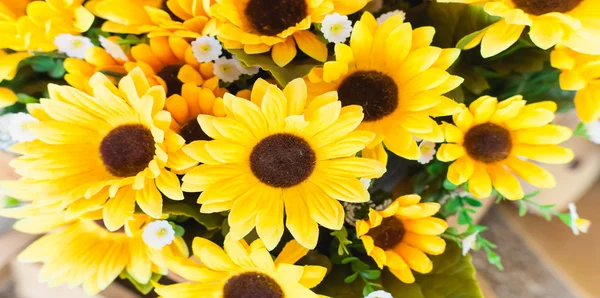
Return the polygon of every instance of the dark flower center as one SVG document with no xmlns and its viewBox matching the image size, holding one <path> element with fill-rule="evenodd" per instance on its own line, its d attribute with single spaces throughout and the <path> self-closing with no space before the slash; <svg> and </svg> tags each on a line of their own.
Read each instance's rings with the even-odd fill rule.
<svg viewBox="0 0 600 298">
<path fill-rule="evenodd" d="M 285 188 L 294 186 L 306 180 L 312 173 L 315 167 L 316 159 L 315 153 L 308 143 L 303 139 L 294 135 L 282 133 L 269 136 L 260 141 L 254 148 L 250 156 L 250 163 L 251 169 L 255 176 L 262 182 L 270 186 L 280 188 Z"/>
<path fill-rule="evenodd" d="M 178 75 L 180 68 L 181 70 L 181 65 L 170 65 L 165 67 L 160 71 L 158 72 L 157 76 L 161 78 L 166 84 L 167 88 L 166 93 L 167 97 L 176 94 L 181 94 L 183 83 L 178 79 Z"/>
<path fill-rule="evenodd" d="M 129 177 L 134 176 L 145 169 L 153 158 L 155 154 L 155 142 L 150 130 L 140 124 L 129 124 L 117 127 L 110 131 L 101 142 L 100 147 L 100 152 L 101 158 L 105 166 L 110 173 L 118 177 Z"/>
<path fill-rule="evenodd" d="M 188 144 L 194 141 L 203 140 L 207 141 L 212 140 L 201 128 L 197 120 L 193 119 L 183 126 L 180 131 L 180 135 L 183 137 L 186 142 L 186 144 Z"/>
<path fill-rule="evenodd" d="M 401 242 L 405 233 L 405 230 L 401 221 L 392 215 L 392 217 L 383 218 L 381 225 L 371 229 L 367 234 L 373 238 L 375 246 L 379 247 L 385 250 L 393 249 L 395 246 Z"/>
<path fill-rule="evenodd" d="M 308 7 L 305 0 L 250 0 L 247 4 L 246 8 L 244 12 L 250 24 L 255 31 L 263 35 L 272 36 L 276 35 L 302 21 L 308 14 Z"/>
<path fill-rule="evenodd" d="M 492 163 L 506 159 L 509 155 L 512 148 L 512 141 L 510 132 L 506 129 L 498 125 L 490 123 L 485 123 L 472 127 L 466 134 L 464 140 L 464 146 L 467 152 L 473 159 L 487 163 Z"/>
<path fill-rule="evenodd" d="M 285 296 L 283 290 L 274 279 L 262 273 L 254 272 L 247 272 L 230 278 L 226 283 L 223 289 L 223 298 L 284 298 Z"/>
<path fill-rule="evenodd" d="M 363 109 L 365 121 L 373 121 L 378 120 L 394 112 L 398 105 L 398 87 L 394 80 L 389 76 L 377 71 L 357 71 L 345 78 L 338 88 L 338 94 L 343 106 L 352 105 L 360 105 Z"/>
<path fill-rule="evenodd" d="M 536 15 L 541 15 L 553 12 L 565 13 L 570 11 L 576 8 L 583 0 L 513 0 L 516 7 L 520 9 L 529 14 Z"/>
</svg>

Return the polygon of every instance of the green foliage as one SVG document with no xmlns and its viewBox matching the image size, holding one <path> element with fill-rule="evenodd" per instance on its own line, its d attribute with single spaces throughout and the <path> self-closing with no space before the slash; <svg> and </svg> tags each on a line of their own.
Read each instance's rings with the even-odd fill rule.
<svg viewBox="0 0 600 298">
<path fill-rule="evenodd" d="M 295 60 L 291 62 L 283 68 L 278 66 L 272 59 L 269 53 L 265 54 L 255 54 L 253 55 L 247 54 L 242 50 L 229 50 L 229 52 L 236 56 L 239 60 L 247 66 L 259 66 L 263 69 L 271 73 L 271 74 L 277 81 L 280 85 L 284 86 L 291 81 L 297 78 L 301 78 L 307 75 L 314 67 L 323 65 L 323 63 L 309 58 L 301 60 Z"/>
<path fill-rule="evenodd" d="M 186 216 L 192 218 L 196 221 L 201 224 L 209 230 L 213 230 L 221 227 L 223 218 L 220 214 L 206 214 L 200 213 L 198 206 L 187 204 L 183 202 L 169 200 L 164 200 L 163 207 L 163 213 L 174 215 Z"/>
<path fill-rule="evenodd" d="M 162 275 L 154 273 L 152 274 L 151 281 L 145 284 L 141 284 L 134 278 L 125 270 L 120 274 L 120 279 L 127 279 L 138 291 L 144 295 L 146 295 L 150 293 L 154 288 L 153 284 L 152 286 L 152 281 L 157 282 L 158 281 L 162 278 Z"/>
<path fill-rule="evenodd" d="M 342 228 L 339 230 L 331 232 L 330 235 L 335 237 L 339 243 L 337 251 L 338 255 L 350 254 L 349 253 L 348 249 L 346 246 L 353 243 L 348 238 L 348 233 L 345 227 L 343 225 Z"/>
<path fill-rule="evenodd" d="M 574 129 L 573 135 L 584 137 L 589 139 L 590 137 L 585 124 L 586 123 L 580 122 L 575 130 Z"/>
<path fill-rule="evenodd" d="M 391 293 L 394 297 L 411 298 L 479 298 L 483 297 L 474 276 L 475 271 L 472 265 L 470 256 L 463 257 L 460 248 L 454 242 L 447 242 L 446 252 L 438 256 L 430 256 L 433 263 L 433 271 L 428 274 L 414 273 L 417 281 L 412 284 L 405 284 L 400 281 L 392 274 L 387 269 L 378 274 L 379 270 L 361 272 L 370 277 L 373 283 L 381 284 L 383 290 Z M 349 267 L 335 264 L 333 270 L 315 290 L 316 293 L 337 298 L 361 298 L 365 296 L 363 285 L 359 278 L 362 274 L 353 271 Z"/>
<path fill-rule="evenodd" d="M 19 200 L 9 196 L 6 196 L 4 202 L 4 208 L 10 208 L 18 205 L 22 203 Z"/>
</svg>

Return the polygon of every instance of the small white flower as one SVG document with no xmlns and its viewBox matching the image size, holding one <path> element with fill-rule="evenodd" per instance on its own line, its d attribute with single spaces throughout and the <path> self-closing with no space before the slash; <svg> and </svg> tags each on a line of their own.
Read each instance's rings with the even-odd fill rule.
<svg viewBox="0 0 600 298">
<path fill-rule="evenodd" d="M 352 23 L 347 16 L 340 15 L 339 13 L 335 13 L 326 15 L 321 25 L 322 25 L 321 30 L 325 38 L 330 42 L 337 43 L 341 43 L 345 42 L 348 37 L 350 37 L 352 30 Z"/>
<path fill-rule="evenodd" d="M 419 145 L 420 155 L 418 162 L 422 164 L 426 164 L 430 162 L 434 158 L 436 151 L 436 144 L 432 142 L 423 140 Z"/>
<path fill-rule="evenodd" d="M 371 179 L 365 178 L 361 178 L 360 181 L 364 186 L 367 189 L 369 189 L 371 185 Z"/>
<path fill-rule="evenodd" d="M 381 290 L 376 291 L 372 292 L 368 295 L 364 297 L 366 298 L 393 298 L 393 296 L 389 293 L 385 291 Z"/>
<path fill-rule="evenodd" d="M 224 82 L 233 82 L 237 80 L 241 76 L 241 72 L 238 66 L 238 62 L 233 59 L 229 59 L 222 57 L 216 60 L 214 64 L 214 72 L 217 77 Z"/>
<path fill-rule="evenodd" d="M 477 235 L 479 234 L 479 231 L 476 231 L 476 232 L 466 237 L 462 240 L 462 252 L 463 256 L 466 256 L 469 251 L 474 247 L 477 239 Z"/>
<path fill-rule="evenodd" d="M 233 56 L 232 59 L 235 63 L 239 70 L 242 75 L 249 75 L 251 76 L 256 74 L 260 71 L 260 67 L 258 66 L 248 67 L 244 66 L 240 60 L 237 57 Z"/>
<path fill-rule="evenodd" d="M 368 2 L 364 9 L 369 12 L 373 13 L 377 12 L 382 9 L 383 5 L 383 0 L 373 0 L 369 2 Z"/>
<path fill-rule="evenodd" d="M 54 42 L 59 52 L 64 53 L 69 57 L 75 58 L 84 59 L 86 50 L 94 46 L 90 39 L 86 37 L 81 36 L 77 36 L 69 34 L 60 34 L 55 37 Z"/>
<path fill-rule="evenodd" d="M 568 206 L 568 207 L 570 211 L 571 221 L 571 228 L 574 235 L 580 235 L 581 232 L 586 233 L 587 233 L 591 224 L 591 221 L 586 219 L 580 218 L 577 212 L 575 204 L 571 203 Z"/>
<path fill-rule="evenodd" d="M 387 20 L 391 17 L 399 14 L 402 15 L 402 19 L 404 20 L 406 15 L 404 11 L 400 10 L 393 10 L 395 11 L 388 12 L 381 15 L 377 18 L 377 22 L 380 26 L 381 25 Z"/>
<path fill-rule="evenodd" d="M 214 37 L 210 36 L 201 36 L 191 43 L 192 51 L 194 56 L 199 63 L 204 63 L 217 60 L 222 53 L 222 46 L 220 42 Z"/>
<path fill-rule="evenodd" d="M 29 142 L 35 140 L 35 136 L 27 127 L 28 123 L 38 122 L 38 120 L 27 113 L 20 112 L 16 113 L 6 114 L 1 116 L 3 125 L 6 125 L 6 133 L 9 139 L 13 142 Z"/>
<path fill-rule="evenodd" d="M 600 120 L 598 120 L 585 124 L 585 127 L 590 140 L 596 144 L 600 144 Z"/>
<path fill-rule="evenodd" d="M 144 229 L 142 236 L 145 243 L 149 246 L 156 249 L 161 249 L 165 246 L 171 244 L 175 238 L 175 232 L 173 228 L 169 222 L 164 220 L 158 220 L 148 224 Z"/>
<path fill-rule="evenodd" d="M 106 51 L 106 52 L 114 58 L 118 60 L 125 61 L 129 61 L 129 59 L 127 55 L 121 46 L 115 42 L 109 39 L 102 36 L 99 36 L 99 41 L 101 45 Z"/>
</svg>

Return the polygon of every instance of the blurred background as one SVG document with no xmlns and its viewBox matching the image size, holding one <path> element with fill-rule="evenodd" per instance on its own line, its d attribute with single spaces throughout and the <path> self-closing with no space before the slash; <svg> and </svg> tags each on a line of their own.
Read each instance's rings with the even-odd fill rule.
<svg viewBox="0 0 600 298">
<path fill-rule="evenodd" d="M 592 220 L 592 225 L 588 233 L 577 236 L 557 218 L 548 221 L 535 212 L 534 208 L 529 209 L 530 213 L 520 218 L 517 204 L 505 201 L 497 205 L 494 198 L 487 199 L 474 219 L 490 227 L 484 237 L 499 245 L 497 251 L 501 257 L 504 268 L 503 272 L 488 263 L 487 255 L 482 251 L 472 253 L 480 284 L 486 298 L 545 298 L 600 297 L 600 243 L 600 210 L 600 147 L 584 138 L 575 136 L 565 146 L 573 149 L 577 157 L 569 164 L 546 167 L 557 177 L 558 185 L 555 189 L 543 191 L 532 200 L 542 205 L 555 204 L 558 211 L 565 212 L 569 203 L 575 203 L 580 217 Z M 11 230 L 11 220 L 0 218 L 0 298 L 87 298 L 80 289 L 49 288 L 35 281 L 39 270 L 35 264 L 21 264 L 15 261 L 16 255 L 36 237 Z M 115 284 L 96 297 L 117 298 L 134 298 L 139 296 L 122 285 Z M 0 180 L 18 179 L 8 165 L 11 155 L 0 151 Z M 579 122 L 574 114 L 562 114 L 556 122 L 575 128 Z M 526 193 L 534 190 L 529 188 Z"/>
</svg>

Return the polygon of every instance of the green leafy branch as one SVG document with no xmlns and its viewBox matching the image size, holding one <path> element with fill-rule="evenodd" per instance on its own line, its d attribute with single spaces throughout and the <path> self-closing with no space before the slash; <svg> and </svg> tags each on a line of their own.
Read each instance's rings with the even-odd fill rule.
<svg viewBox="0 0 600 298">
<path fill-rule="evenodd" d="M 340 263 L 344 265 L 350 264 L 353 273 L 343 279 L 345 283 L 350 284 L 356 281 L 359 277 L 365 285 L 363 288 L 363 296 L 366 296 L 375 291 L 375 288 L 382 288 L 382 285 L 372 281 L 380 279 L 381 271 L 378 269 L 371 269 L 370 265 L 353 255 L 349 248 L 356 247 L 364 248 L 363 244 L 353 244 L 353 241 L 348 239 L 348 233 L 344 226 L 340 230 L 332 232 L 331 235 L 335 237 L 338 241 L 337 254 L 342 257 Z"/>
<path fill-rule="evenodd" d="M 541 192 L 538 190 L 527 195 L 522 199 L 518 201 L 519 209 L 519 216 L 523 217 L 523 216 L 527 214 L 529 207 L 533 207 L 539 210 L 539 211 L 546 220 L 550 221 L 554 215 L 555 216 L 558 217 L 563 223 L 569 227 L 571 227 L 572 220 L 572 216 L 569 212 L 563 213 L 554 210 L 555 204 L 551 204 L 543 205 L 539 204 L 531 199 L 535 197 Z"/>
</svg>

